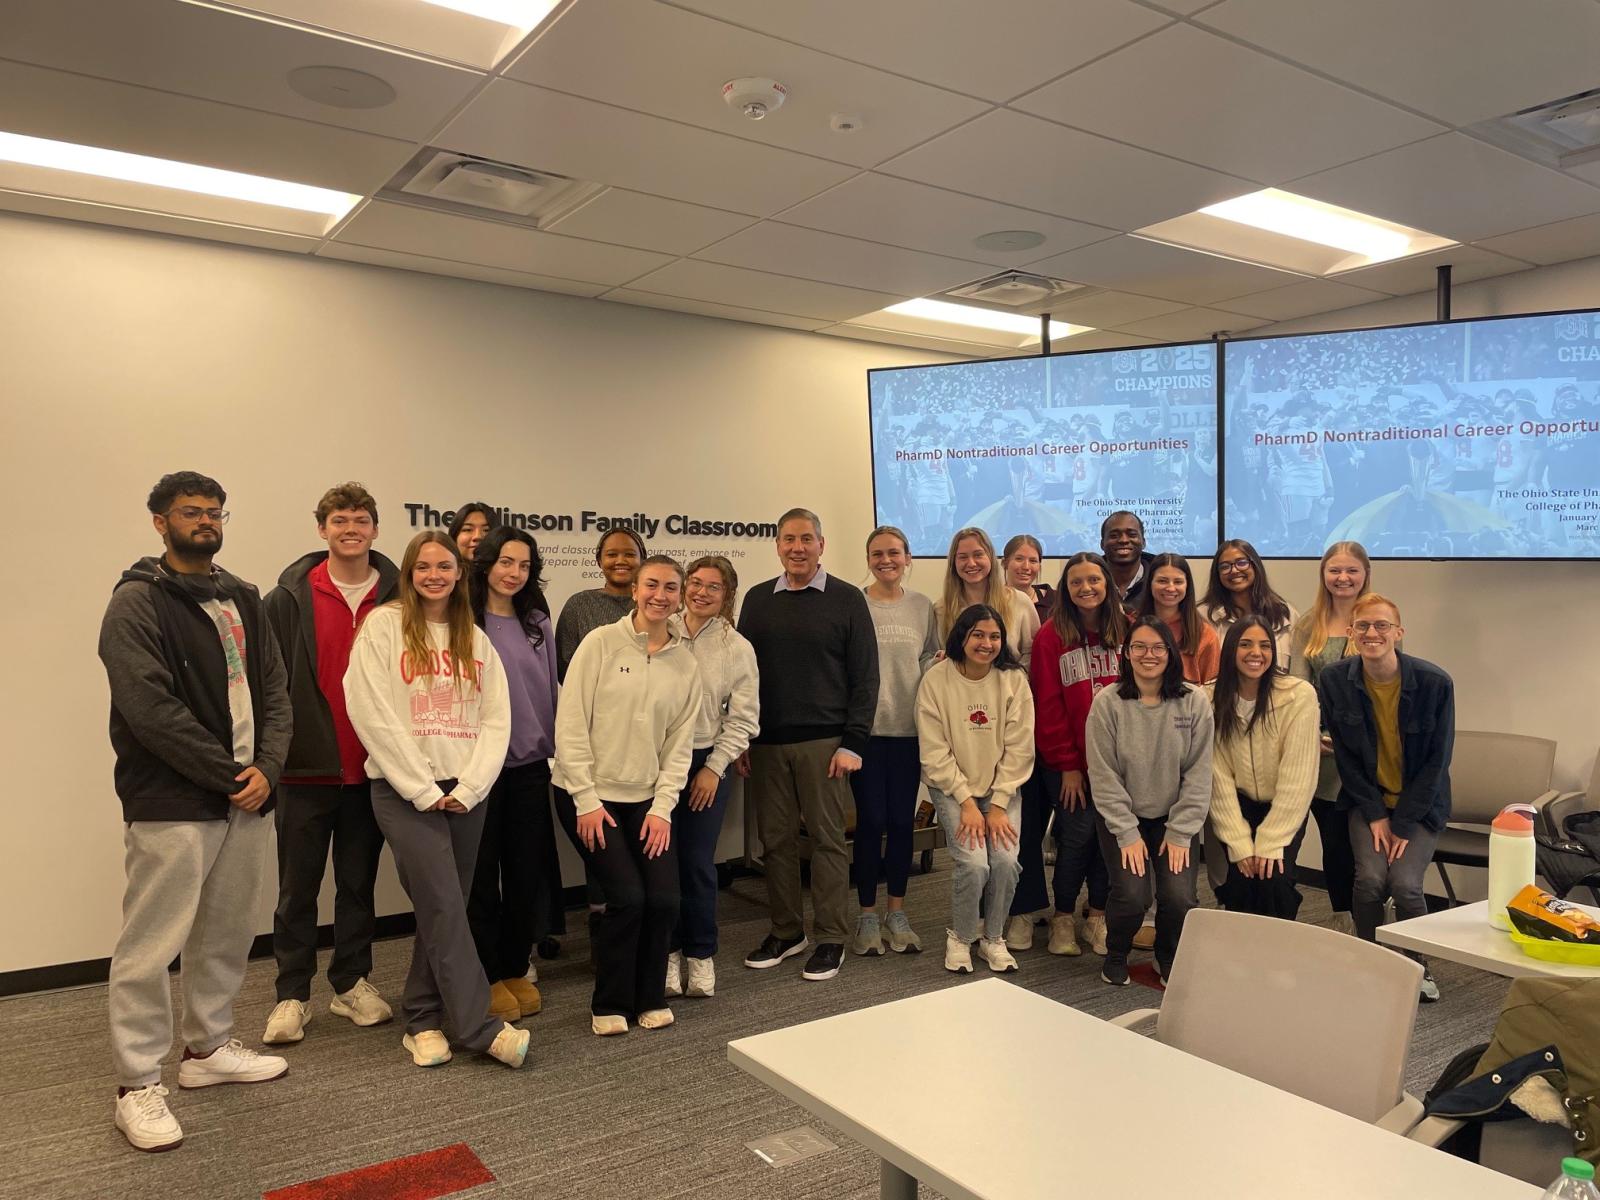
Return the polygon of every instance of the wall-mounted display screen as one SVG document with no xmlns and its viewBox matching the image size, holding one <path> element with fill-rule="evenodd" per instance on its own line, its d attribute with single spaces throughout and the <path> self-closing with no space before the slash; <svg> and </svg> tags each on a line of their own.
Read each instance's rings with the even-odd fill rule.
<svg viewBox="0 0 1600 1200">
<path fill-rule="evenodd" d="M 869 386 L 876 521 L 906 530 L 914 556 L 944 556 L 957 528 L 983 527 L 998 548 L 1014 533 L 1038 535 L 1048 556 L 1099 548 L 1099 524 L 1107 514 L 1126 507 L 1142 515 L 1150 547 L 1192 554 L 1211 554 L 1217 541 L 1216 347 L 1209 342 L 1133 349 L 870 371 Z"/>
</svg>

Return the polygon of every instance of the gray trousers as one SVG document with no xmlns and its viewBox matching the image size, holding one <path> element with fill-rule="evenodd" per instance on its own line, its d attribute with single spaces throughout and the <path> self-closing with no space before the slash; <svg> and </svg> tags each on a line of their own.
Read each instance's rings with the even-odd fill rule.
<svg viewBox="0 0 1600 1200">
<path fill-rule="evenodd" d="M 255 933 L 256 908 L 266 864 L 271 817 L 230 807 L 228 820 L 131 822 L 124 829 L 126 883 L 123 901 L 123 925 L 110 965 L 108 997 L 113 1060 L 119 1086 L 133 1089 L 159 1082 L 162 1062 L 173 1046 L 173 1017 L 169 966 L 181 952 L 182 1038 L 187 1048 L 203 1056 L 225 1043 L 233 1035 L 233 1002 L 240 987 Z"/>
<path fill-rule="evenodd" d="M 1354 856 L 1355 876 L 1351 911 L 1358 937 L 1375 942 L 1377 927 L 1384 923 L 1386 901 L 1392 897 L 1397 921 L 1426 915 L 1428 911 L 1423 889 L 1425 872 L 1433 857 L 1439 834 L 1418 827 L 1409 841 L 1404 854 L 1391 865 L 1374 847 L 1370 827 L 1358 808 L 1351 808 L 1348 815 L 1351 848 Z"/>
<path fill-rule="evenodd" d="M 417 927 L 413 955 L 400 1006 L 407 1034 L 441 1029 L 454 1046 L 480 1052 L 487 1049 L 503 1024 L 489 1016 L 489 985 L 468 924 L 467 905 L 486 813 L 483 802 L 464 814 L 419 811 L 381 779 L 372 782 L 372 809 L 394 858 L 399 878 L 412 903 Z"/>
<path fill-rule="evenodd" d="M 751 746 L 751 785 L 768 889 L 772 934 L 789 940 L 804 933 L 798 838 L 802 816 L 811 845 L 811 883 L 815 942 L 843 944 L 848 940 L 849 875 L 850 861 L 844 829 L 854 800 L 848 777 L 828 778 L 828 767 L 841 739 L 835 738 L 788 744 L 756 744 Z"/>
</svg>

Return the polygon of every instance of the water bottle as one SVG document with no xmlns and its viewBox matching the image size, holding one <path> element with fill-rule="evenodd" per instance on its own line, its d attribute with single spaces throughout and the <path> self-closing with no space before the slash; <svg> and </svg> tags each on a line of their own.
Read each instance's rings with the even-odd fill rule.
<svg viewBox="0 0 1600 1200">
<path fill-rule="evenodd" d="M 1493 820 L 1489 837 L 1487 907 L 1488 920 L 1492 926 L 1504 930 L 1511 928 L 1507 912 L 1507 905 L 1523 887 L 1533 883 L 1536 869 L 1536 848 L 1532 806 L 1523 803 L 1506 806 Z"/>
<path fill-rule="evenodd" d="M 1569 1156 L 1562 1161 L 1562 1175 L 1543 1192 L 1543 1200 L 1600 1200 L 1600 1192 L 1594 1185 L 1595 1167 L 1583 1159 Z"/>
</svg>

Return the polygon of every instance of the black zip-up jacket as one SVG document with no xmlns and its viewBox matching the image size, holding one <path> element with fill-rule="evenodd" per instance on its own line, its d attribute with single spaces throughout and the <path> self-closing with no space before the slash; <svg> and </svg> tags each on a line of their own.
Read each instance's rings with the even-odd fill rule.
<svg viewBox="0 0 1600 1200">
<path fill-rule="evenodd" d="M 319 685 L 314 603 L 309 577 L 311 570 L 329 557 L 327 551 L 309 553 L 287 566 L 263 602 L 266 618 L 276 636 L 287 672 L 289 696 L 294 716 L 294 731 L 283 770 L 283 779 L 339 778 L 342 766 L 331 712 Z M 399 569 L 389 558 L 372 551 L 369 560 L 378 573 L 376 604 L 381 606 L 396 597 Z"/>
<path fill-rule="evenodd" d="M 111 696 L 110 735 L 116 757 L 115 786 L 126 821 L 221 820 L 229 816 L 229 796 L 239 791 L 227 690 L 227 665 L 216 627 L 199 603 L 216 597 L 235 604 L 245 630 L 245 656 L 255 735 L 255 765 L 275 788 L 293 731 L 283 663 L 277 642 L 265 621 L 258 589 L 217 567 L 208 577 L 170 573 L 158 558 L 143 558 L 123 573 L 114 590 L 100 629 L 99 654 L 107 670 Z M 265 814 L 273 806 L 271 798 L 258 812 Z"/>
<path fill-rule="evenodd" d="M 1395 835 L 1408 839 L 1418 826 L 1437 833 L 1444 828 L 1451 810 L 1450 768 L 1455 730 L 1453 680 L 1443 669 L 1423 659 L 1399 652 L 1401 686 L 1398 709 L 1402 755 L 1402 788 L 1394 811 L 1387 809 L 1377 778 L 1377 733 L 1373 707 L 1363 685 L 1363 664 L 1359 656 L 1347 657 L 1323 669 L 1316 682 L 1325 727 L 1331 739 L 1341 785 L 1336 804 L 1339 809 L 1358 808 L 1369 823 L 1388 817 Z"/>
</svg>

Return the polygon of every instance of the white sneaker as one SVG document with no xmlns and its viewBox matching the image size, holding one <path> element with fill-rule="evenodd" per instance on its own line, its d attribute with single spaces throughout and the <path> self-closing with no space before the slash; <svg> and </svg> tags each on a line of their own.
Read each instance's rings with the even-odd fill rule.
<svg viewBox="0 0 1600 1200">
<path fill-rule="evenodd" d="M 708 998 L 714 996 L 716 979 L 714 960 L 710 958 L 699 958 L 689 957 L 685 959 L 687 966 L 687 981 L 683 992 L 689 997 L 698 998 Z"/>
<path fill-rule="evenodd" d="M 1050 918 L 1048 952 L 1054 955 L 1076 956 L 1081 954 L 1081 948 L 1077 939 L 1074 918 L 1071 914 L 1058 912 Z"/>
<path fill-rule="evenodd" d="M 115 1124 L 134 1148 L 147 1152 L 159 1152 L 177 1148 L 183 1141 L 183 1130 L 168 1108 L 165 1100 L 169 1090 L 158 1083 L 130 1091 L 118 1097 L 115 1108 Z"/>
<path fill-rule="evenodd" d="M 272 1045 L 296 1043 L 304 1038 L 304 1026 L 310 1022 L 312 1015 L 306 1003 L 292 999 L 279 1001 L 269 1016 L 262 1038 L 263 1043 Z"/>
<path fill-rule="evenodd" d="M 1005 943 L 1010 950 L 1020 952 L 1029 951 L 1033 945 L 1033 926 L 1031 918 L 1025 914 L 1009 917 L 1005 927 Z"/>
<path fill-rule="evenodd" d="M 1004 938 L 995 938 L 983 937 L 978 944 L 978 954 L 995 973 L 1005 973 L 1017 971 L 1019 966 L 1007 946 Z"/>
<path fill-rule="evenodd" d="M 1083 927 L 1083 936 L 1092 951 L 1102 957 L 1108 955 L 1107 934 L 1107 925 L 1105 915 L 1087 915 Z"/>
<path fill-rule="evenodd" d="M 952 931 L 947 931 L 947 936 L 944 962 L 945 970 L 958 973 L 971 973 L 973 968 L 969 944 L 960 938 Z"/>
<path fill-rule="evenodd" d="M 683 985 L 684 955 L 678 951 L 674 951 L 669 954 L 666 970 L 666 980 L 665 993 L 667 997 L 675 997 L 683 995 Z"/>
<path fill-rule="evenodd" d="M 181 1089 L 191 1089 L 222 1084 L 255 1083 L 276 1080 L 288 1073 L 288 1061 L 280 1057 L 264 1055 L 244 1046 L 235 1037 L 203 1058 L 184 1058 L 179 1063 L 178 1082 Z"/>
<path fill-rule="evenodd" d="M 408 1033 L 402 1036 L 402 1045 L 411 1055 L 415 1066 L 427 1068 L 442 1065 L 451 1061 L 452 1053 L 447 1039 L 441 1030 L 426 1030 L 413 1035 Z"/>
<path fill-rule="evenodd" d="M 520 1068 L 525 1060 L 531 1038 L 530 1032 L 505 1023 L 485 1053 L 513 1069 Z"/>
<path fill-rule="evenodd" d="M 329 1011 L 333 1014 L 347 1018 L 361 1028 L 389 1022 L 393 1016 L 392 1010 L 379 992 L 363 977 L 347 991 L 336 995 L 330 1003 Z"/>
</svg>

